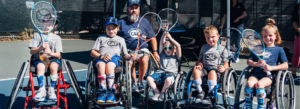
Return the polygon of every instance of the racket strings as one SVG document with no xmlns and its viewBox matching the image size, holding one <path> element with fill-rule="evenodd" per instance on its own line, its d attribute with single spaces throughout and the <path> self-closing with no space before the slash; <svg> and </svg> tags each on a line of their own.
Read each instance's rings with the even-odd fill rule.
<svg viewBox="0 0 300 109">
<path fill-rule="evenodd" d="M 55 17 L 54 19 L 53 16 L 55 12 L 54 13 L 54 8 L 47 2 L 39 2 L 41 3 L 37 3 L 33 8 L 31 13 L 32 21 L 37 28 L 37 29 L 43 33 L 47 33 L 48 32 L 53 28 L 54 24 Z"/>
<path fill-rule="evenodd" d="M 243 35 L 244 42 L 248 47 L 250 49 L 258 55 L 260 56 L 263 55 L 264 51 L 264 46 L 262 41 L 260 37 L 261 36 L 259 36 L 255 33 L 252 31 L 245 31 Z"/>
<path fill-rule="evenodd" d="M 178 20 L 178 18 L 177 14 L 175 10 L 168 8 L 164 8 L 166 9 L 162 9 L 159 13 L 159 17 L 160 16 L 162 21 L 161 21 L 163 25 L 167 25 L 167 28 L 163 27 L 164 30 L 171 30 L 176 24 Z"/>
</svg>

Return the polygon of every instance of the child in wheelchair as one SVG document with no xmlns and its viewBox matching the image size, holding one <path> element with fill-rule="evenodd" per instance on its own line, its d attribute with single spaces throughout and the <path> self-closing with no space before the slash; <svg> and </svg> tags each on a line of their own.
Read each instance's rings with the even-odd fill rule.
<svg viewBox="0 0 300 109">
<path fill-rule="evenodd" d="M 275 21 L 273 19 L 269 18 L 267 20 L 267 25 L 262 28 L 262 39 L 266 46 L 264 55 L 265 59 L 265 61 L 260 59 L 260 60 L 253 54 L 251 53 L 247 61 L 247 65 L 254 67 L 254 69 L 252 70 L 250 78 L 248 79 L 247 86 L 246 84 L 244 95 L 245 93 L 246 107 L 248 109 L 252 109 L 252 104 L 253 88 L 256 88 L 256 92 L 258 104 L 258 109 L 263 109 L 264 107 L 264 98 L 266 97 L 266 93 L 265 88 L 266 87 L 271 85 L 273 80 L 273 76 L 271 75 L 267 75 L 266 71 L 271 71 L 272 74 L 274 74 L 274 71 L 283 70 L 287 69 L 288 67 L 288 61 L 285 54 L 284 50 L 280 47 L 274 45 L 276 44 L 280 44 L 281 42 L 281 38 L 278 29 L 275 25 Z M 280 64 L 277 63 L 279 62 Z"/>
<path fill-rule="evenodd" d="M 217 80 L 218 78 L 217 73 L 222 73 L 226 71 L 226 70 L 229 66 L 228 61 L 229 61 L 227 57 L 228 57 L 227 49 L 223 46 L 221 45 L 217 45 L 220 36 L 216 27 L 212 26 L 209 26 L 204 29 L 205 38 L 207 42 L 207 44 L 203 45 L 200 51 L 199 58 L 193 70 L 194 83 L 195 83 L 197 90 L 199 93 L 196 100 L 196 103 L 211 104 L 211 96 L 213 96 L 213 92 L 214 88 L 217 84 Z M 205 94 L 201 86 L 202 82 L 202 78 L 205 76 L 209 76 L 208 77 L 207 83 L 209 88 L 208 92 L 207 97 L 208 98 L 204 99 Z M 224 65 L 219 65 L 222 63 Z"/>
<path fill-rule="evenodd" d="M 96 67 L 98 71 L 98 76 L 97 76 L 99 83 L 99 89 L 98 89 L 101 93 L 97 99 L 97 103 L 111 103 L 115 102 L 115 96 L 116 90 L 114 86 L 114 75 L 115 77 L 114 71 L 116 67 L 119 67 L 119 60 L 121 60 L 121 56 L 124 55 L 124 58 L 129 59 L 133 57 L 134 59 L 134 56 L 128 54 L 126 46 L 125 41 L 124 39 L 116 35 L 119 30 L 119 26 L 117 22 L 117 19 L 113 17 L 107 17 L 105 27 L 106 35 L 100 36 L 97 39 L 92 48 L 91 52 L 91 56 L 96 59 L 95 64 Z"/>
<path fill-rule="evenodd" d="M 63 52 L 61 39 L 59 35 L 54 34 L 52 29 L 48 36 L 48 39 L 45 33 L 44 35 L 45 37 L 42 36 L 41 33 L 35 33 L 29 45 L 30 53 L 32 56 L 33 54 L 32 62 L 33 60 L 33 66 L 35 66 L 37 70 L 37 78 L 39 86 L 39 89 L 33 99 L 37 102 L 40 101 L 44 101 L 46 96 L 46 90 L 44 80 L 45 69 L 46 71 L 49 67 L 50 69 L 51 75 L 50 73 L 51 84 L 48 90 L 48 100 L 51 101 L 57 101 L 57 98 L 54 90 L 58 76 L 57 71 L 58 73 L 58 67 L 61 66 L 61 62 L 59 60 L 61 56 L 61 52 Z M 50 23 L 53 24 L 55 17 L 55 16 L 51 14 L 47 14 L 43 19 L 43 25 L 48 27 L 46 28 L 50 28 L 53 26 L 51 25 L 46 25 Z M 44 53 L 50 61 L 50 62 L 47 63 L 40 61 L 44 59 L 40 59 L 39 54 L 40 52 L 44 52 Z M 59 22 L 57 19 L 53 28 L 53 29 L 56 28 Z M 44 38 L 47 38 L 47 42 L 44 42 Z"/>
<path fill-rule="evenodd" d="M 153 74 L 148 76 L 147 79 L 147 81 L 150 87 L 154 90 L 155 94 L 152 98 L 153 101 L 163 101 L 164 99 L 164 94 L 166 90 L 170 85 L 174 83 L 175 80 L 174 79 L 178 71 L 178 65 L 180 64 L 181 56 L 182 56 L 181 51 L 181 47 L 179 43 L 173 39 L 169 33 L 165 31 L 161 38 L 160 42 L 159 51 L 160 60 L 159 61 L 160 64 L 159 69 L 155 70 Z M 161 91 L 158 90 L 156 83 L 164 83 L 164 85 Z"/>
</svg>

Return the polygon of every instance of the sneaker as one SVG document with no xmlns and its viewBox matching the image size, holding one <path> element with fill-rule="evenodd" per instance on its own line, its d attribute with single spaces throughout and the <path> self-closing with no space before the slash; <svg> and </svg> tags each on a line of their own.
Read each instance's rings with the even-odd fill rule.
<svg viewBox="0 0 300 109">
<path fill-rule="evenodd" d="M 116 89 L 109 89 L 107 94 L 106 103 L 113 103 L 117 100 L 115 100 Z"/>
<path fill-rule="evenodd" d="M 206 94 L 202 91 L 203 92 L 199 92 L 198 96 L 197 94 L 197 98 L 195 102 L 196 103 L 202 103 L 203 99 L 205 95 Z"/>
<path fill-rule="evenodd" d="M 212 104 L 211 99 L 213 95 L 212 93 L 209 93 L 206 98 L 202 100 L 202 103 L 205 104 Z"/>
<path fill-rule="evenodd" d="M 139 91 L 140 92 L 144 91 L 144 85 L 142 83 L 138 83 L 138 87 Z"/>
<path fill-rule="evenodd" d="M 98 98 L 97 99 L 97 103 L 105 103 L 107 95 L 106 90 L 100 90 L 100 94 Z"/>
<path fill-rule="evenodd" d="M 132 83 L 132 92 L 139 92 L 137 85 L 138 84 Z"/>
<path fill-rule="evenodd" d="M 57 100 L 57 99 L 54 88 L 50 87 L 48 91 L 48 101 L 56 102 Z"/>
<path fill-rule="evenodd" d="M 38 92 L 36 94 L 33 99 L 35 102 L 44 101 L 45 101 L 46 95 L 46 90 L 43 88 L 39 88 Z"/>
<path fill-rule="evenodd" d="M 158 101 L 158 100 L 160 96 L 160 94 L 155 94 L 152 98 L 153 101 Z"/>
<path fill-rule="evenodd" d="M 296 74 L 292 74 L 294 81 L 297 81 L 297 77 Z"/>
<path fill-rule="evenodd" d="M 164 101 L 164 93 L 161 93 L 158 99 L 158 101 Z"/>
</svg>

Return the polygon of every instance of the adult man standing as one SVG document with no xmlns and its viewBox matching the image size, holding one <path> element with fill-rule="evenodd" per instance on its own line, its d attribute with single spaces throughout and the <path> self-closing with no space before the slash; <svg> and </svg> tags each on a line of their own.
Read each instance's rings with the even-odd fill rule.
<svg viewBox="0 0 300 109">
<path fill-rule="evenodd" d="M 136 49 L 138 42 L 138 36 L 137 34 L 138 32 L 143 35 L 144 34 L 149 33 L 151 37 L 152 36 L 156 35 L 155 34 L 149 22 L 150 21 L 144 20 L 142 21 L 140 26 L 138 30 L 137 31 L 137 26 L 140 19 L 139 15 L 140 13 L 140 1 L 138 0 L 129 0 L 127 10 L 127 16 L 119 20 L 118 22 L 120 26 L 120 30 L 118 33 L 118 35 L 124 38 L 126 43 L 127 48 L 129 52 L 130 53 L 134 53 L 132 52 Z M 145 44 L 141 46 L 139 51 L 137 55 L 137 60 L 139 64 L 139 69 L 138 67 L 139 73 L 139 77 L 138 82 L 136 81 L 135 64 L 134 62 L 131 67 L 132 79 L 132 91 L 135 92 L 140 92 L 144 90 L 144 85 L 143 87 L 142 81 L 144 77 L 148 67 L 149 57 L 149 51 L 146 44 Z M 157 42 L 156 38 L 153 38 L 150 42 L 152 46 L 153 50 L 154 57 L 158 60 L 159 60 L 159 56 L 157 52 Z M 142 43 L 144 42 L 143 40 L 139 40 L 141 44 Z"/>
</svg>

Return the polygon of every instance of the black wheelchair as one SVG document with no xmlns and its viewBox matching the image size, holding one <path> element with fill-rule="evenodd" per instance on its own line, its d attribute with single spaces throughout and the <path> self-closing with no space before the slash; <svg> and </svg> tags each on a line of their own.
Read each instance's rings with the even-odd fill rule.
<svg viewBox="0 0 300 109">
<path fill-rule="evenodd" d="M 183 99 L 182 96 L 182 91 L 184 87 L 183 86 L 184 80 L 186 76 L 186 72 L 180 70 L 181 67 L 179 62 L 178 72 L 179 71 L 176 75 L 173 75 L 175 80 L 174 79 L 174 83 L 172 84 L 165 90 L 163 104 L 163 109 L 169 108 L 171 109 L 173 108 L 173 104 L 175 101 L 175 106 L 176 104 L 176 103 Z M 143 109 L 145 105 L 145 108 L 148 109 L 152 106 L 150 105 L 152 105 L 160 101 L 153 101 L 150 96 L 151 95 L 155 95 L 155 93 L 153 89 L 147 84 L 146 85 L 144 93 L 145 97 L 141 97 L 140 100 L 139 105 L 139 109 Z M 162 89 L 164 85 L 160 82 L 155 82 L 159 90 L 163 90 Z M 147 73 L 147 77 L 152 74 L 154 73 L 154 69 L 151 69 L 151 72 Z M 151 64 L 151 66 L 156 66 L 153 64 Z M 173 94 L 173 99 L 172 97 Z M 173 100 L 174 98 L 174 101 Z"/>
<path fill-rule="evenodd" d="M 268 99 L 266 106 L 268 108 L 272 109 L 276 107 L 276 109 L 295 109 L 296 98 L 295 91 L 295 84 L 291 72 L 287 70 L 281 70 L 274 74 L 273 75 L 273 81 L 271 85 L 265 88 L 267 94 L 266 99 Z M 234 108 L 237 109 L 244 109 L 246 105 L 245 104 L 245 99 L 244 92 L 249 76 L 250 78 L 252 67 L 248 66 L 243 71 L 240 75 L 238 80 L 235 98 L 235 103 Z M 256 94 L 255 90 L 254 89 L 253 96 L 253 98 Z"/>
<path fill-rule="evenodd" d="M 94 65 L 95 61 L 95 59 L 88 64 L 88 68 L 86 76 L 85 86 L 86 88 L 85 100 L 87 105 L 86 106 L 87 109 L 91 109 L 92 107 L 96 107 L 101 108 L 118 106 L 122 104 L 123 104 L 126 109 L 130 108 L 130 104 L 127 97 L 131 95 L 127 95 L 127 90 L 130 86 L 125 83 L 128 81 L 124 81 L 122 80 L 126 80 L 128 76 L 130 79 L 130 72 L 124 72 L 124 70 L 122 70 L 128 66 L 124 64 L 124 63 L 128 62 L 124 59 L 121 59 L 124 61 L 119 61 L 120 65 L 120 66 L 115 68 L 115 75 L 114 84 L 116 91 L 116 96 L 115 94 L 116 100 L 114 103 L 97 103 L 96 100 L 100 93 L 98 90 L 99 86 L 99 83 L 97 79 L 97 73 L 98 75 L 97 69 Z"/>
<path fill-rule="evenodd" d="M 211 97 L 212 104 L 209 104 L 195 103 L 197 95 L 198 95 L 198 90 L 197 92 L 196 87 L 193 83 L 193 81 L 192 72 L 193 68 L 188 72 L 186 77 L 184 81 L 183 99 L 184 100 L 179 103 L 180 107 L 189 108 L 195 108 L 208 109 L 215 108 L 213 109 L 233 108 L 233 102 L 231 102 L 230 98 L 233 98 L 235 94 L 236 93 L 235 88 L 237 84 L 237 75 L 235 71 L 230 67 L 223 73 L 217 73 L 218 78 L 217 83 L 219 83 L 215 86 L 213 94 L 213 97 Z M 207 96 L 208 88 L 207 82 L 208 78 L 208 76 L 204 76 L 203 78 L 202 76 L 202 86 L 201 86 L 206 95 L 204 96 Z M 223 105 L 218 104 L 219 95 L 221 94 L 222 96 Z"/>
</svg>

